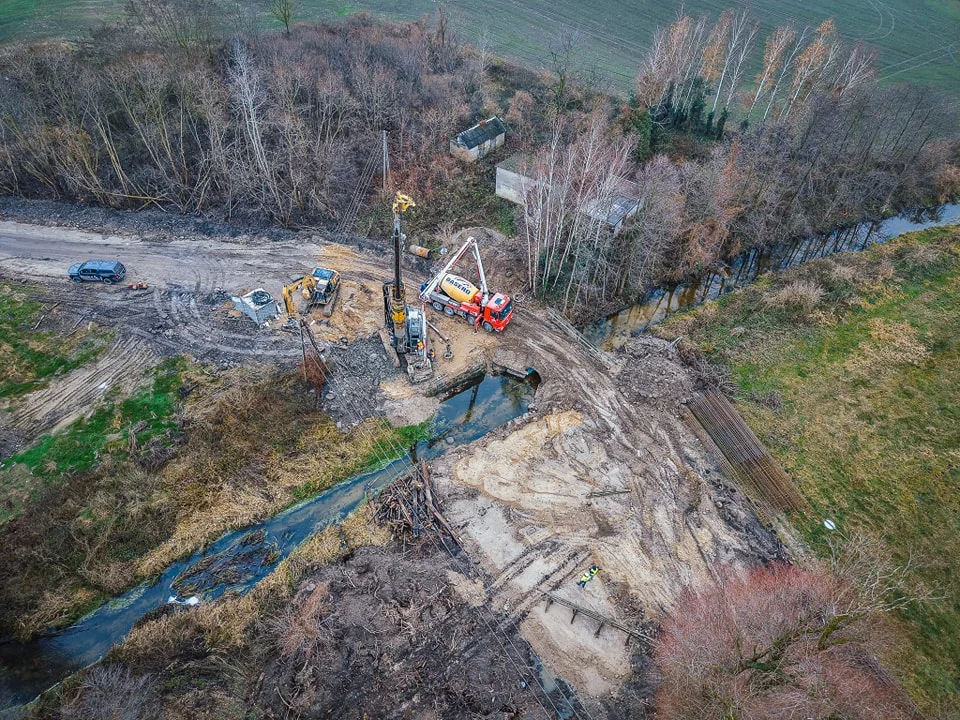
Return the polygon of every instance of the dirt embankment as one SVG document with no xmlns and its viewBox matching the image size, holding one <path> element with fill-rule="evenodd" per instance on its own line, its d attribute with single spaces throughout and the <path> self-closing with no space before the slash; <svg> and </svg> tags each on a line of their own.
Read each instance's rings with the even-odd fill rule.
<svg viewBox="0 0 960 720">
<path fill-rule="evenodd" d="M 531 719 L 543 717 L 542 706 L 549 704 L 542 694 L 524 689 L 513 664 L 532 665 L 531 651 L 513 627 L 493 636 L 486 626 L 486 618 L 464 598 L 458 588 L 467 581 L 458 572 L 456 563 L 443 552 L 429 545 L 420 553 L 400 554 L 399 550 L 363 549 L 345 564 L 324 569 L 304 583 L 285 611 L 270 623 L 268 635 L 271 647 L 262 682 L 251 702 L 265 708 L 264 718 L 297 716 L 351 719 L 416 717 L 423 720 L 462 717 Z M 512 662 L 504 658 L 502 644 L 506 646 Z"/>
<path fill-rule="evenodd" d="M 515 320 L 493 360 L 508 366 L 538 368 L 542 378 L 535 411 L 522 423 L 495 432 L 470 447 L 450 453 L 438 462 L 434 475 L 448 504 L 447 516 L 464 536 L 467 550 L 484 568 L 490 605 L 519 619 L 523 636 L 553 671 L 571 683 L 593 712 L 620 694 L 621 685 L 633 677 L 636 663 L 622 633 L 608 626 L 597 635 L 597 622 L 582 617 L 570 623 L 570 610 L 546 605 L 545 590 L 633 628 L 662 616 L 685 589 L 712 582 L 719 566 L 747 567 L 782 553 L 776 539 L 760 525 L 742 499 L 725 486 L 695 437 L 680 417 L 683 401 L 693 393 L 697 382 L 665 342 L 645 338 L 635 340 L 613 359 L 609 370 L 563 336 L 546 328 L 533 308 Z M 600 574 L 583 589 L 575 581 L 592 563 L 601 566 Z"/>
</svg>

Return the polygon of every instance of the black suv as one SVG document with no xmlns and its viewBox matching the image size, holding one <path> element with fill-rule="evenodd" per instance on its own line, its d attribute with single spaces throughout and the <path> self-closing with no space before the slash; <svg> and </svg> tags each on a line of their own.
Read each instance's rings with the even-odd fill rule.
<svg viewBox="0 0 960 720">
<path fill-rule="evenodd" d="M 72 265 L 67 272 L 73 282 L 98 281 L 108 284 L 122 281 L 127 273 L 123 264 L 117 261 L 90 260 L 85 262 Z"/>
</svg>

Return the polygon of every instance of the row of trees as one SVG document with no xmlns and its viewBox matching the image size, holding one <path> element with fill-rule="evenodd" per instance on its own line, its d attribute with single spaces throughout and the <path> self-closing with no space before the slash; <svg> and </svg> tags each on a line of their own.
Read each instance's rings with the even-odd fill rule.
<svg viewBox="0 0 960 720">
<path fill-rule="evenodd" d="M 749 93 L 742 89 L 757 39 L 757 24 L 744 12 L 729 11 L 709 30 L 706 20 L 685 16 L 657 34 L 638 74 L 635 99 L 615 117 L 605 98 L 596 98 L 589 123 L 574 112 L 557 113 L 552 135 L 523 170 L 530 177 L 521 220 L 529 263 L 529 284 L 536 294 L 553 297 L 568 312 L 587 316 L 610 304 L 623 304 L 655 282 L 682 278 L 740 250 L 834 230 L 889 212 L 943 200 L 959 193 L 960 144 L 956 135 L 956 113 L 934 92 L 912 86 L 879 86 L 871 77 L 872 55 L 859 46 L 845 50 L 829 20 L 812 31 L 780 27 L 767 38 L 762 66 Z M 707 130 L 709 138 L 721 137 L 728 111 L 733 109 L 756 120 L 722 142 L 687 145 L 691 152 L 647 157 L 657 126 Z M 599 217 L 619 198 L 639 198 L 640 211 L 616 234 Z M 707 96 L 713 96 L 706 121 L 701 120 Z"/>
<path fill-rule="evenodd" d="M 596 307 L 612 300 L 624 300 L 656 281 L 681 278 L 741 249 L 833 230 L 886 211 L 919 205 L 960 191 L 954 170 L 959 154 L 947 108 L 932 94 L 918 88 L 865 86 L 842 95 L 820 94 L 808 100 L 808 111 L 785 120 L 762 123 L 692 159 L 657 155 L 637 169 L 629 160 L 631 146 L 603 110 L 596 111 L 585 129 L 579 132 L 558 122 L 552 139 L 523 170 L 529 177 L 522 222 L 529 260 L 529 284 L 539 295 L 556 297 L 566 311 Z M 639 198 L 640 210 L 616 236 L 601 219 L 617 196 Z"/>
<path fill-rule="evenodd" d="M 637 100 L 673 124 L 698 124 L 705 109 L 709 114 L 708 127 L 719 113 L 727 114 L 736 106 L 745 116 L 762 120 L 785 119 L 812 98 L 827 93 L 839 96 L 864 84 L 873 76 L 875 54 L 859 44 L 849 47 L 839 40 L 833 20 L 827 20 L 815 29 L 805 27 L 799 31 L 789 24 L 775 28 L 763 43 L 762 60 L 757 64 L 759 23 L 744 10 L 723 12 L 716 22 L 705 16 L 695 18 L 684 14 L 669 27 L 657 31 L 649 49 L 641 61 L 635 88 Z M 760 69 L 751 88 L 745 88 L 748 70 L 759 63 Z"/>
<path fill-rule="evenodd" d="M 349 203 L 365 162 L 378 151 L 381 130 L 391 133 L 393 168 L 415 186 L 430 185 L 449 172 L 453 162 L 434 162 L 451 133 L 468 117 L 477 80 L 466 52 L 452 42 L 444 24 L 432 26 L 424 22 L 391 26 L 358 15 L 339 25 L 292 28 L 290 36 L 266 35 L 214 39 L 210 25 L 184 10 L 186 19 L 161 14 L 179 7 L 169 1 L 132 4 L 128 24 L 83 47 L 54 44 L 6 49 L 0 59 L 0 191 L 15 194 L 44 194 L 117 206 L 170 205 L 184 212 L 223 208 L 228 216 L 243 211 L 287 224 L 296 219 L 334 217 Z"/>
</svg>

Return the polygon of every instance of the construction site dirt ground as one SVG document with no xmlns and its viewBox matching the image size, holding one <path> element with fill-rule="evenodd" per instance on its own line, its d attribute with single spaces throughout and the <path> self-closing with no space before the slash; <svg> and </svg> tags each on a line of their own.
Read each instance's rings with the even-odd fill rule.
<svg viewBox="0 0 960 720">
<path fill-rule="evenodd" d="M 683 418 L 684 402 L 697 390 L 699 380 L 667 343 L 642 336 L 618 351 L 598 358 L 546 319 L 546 312 L 531 302 L 519 302 L 513 322 L 502 335 L 479 333 L 462 321 L 428 313 L 442 335 L 449 337 L 452 360 L 442 359 L 447 343 L 437 342 L 438 380 L 414 387 L 389 364 L 376 333 L 383 316 L 380 283 L 391 275 L 387 254 L 327 243 L 315 236 L 306 241 L 187 237 L 150 239 L 2 222 L 0 226 L 0 279 L 9 285 L 30 281 L 30 293 L 72 322 L 93 322 L 113 328 L 117 340 L 96 367 L 82 368 L 19 400 L 3 415 L 2 426 L 30 434 L 48 430 L 90 405 L 100 386 L 128 384 L 160 356 L 185 353 L 213 366 L 265 362 L 294 367 L 303 353 L 299 336 L 257 326 L 231 309 L 227 295 L 261 286 L 278 299 L 281 285 L 320 264 L 341 271 L 344 281 L 337 307 L 329 320 L 315 313 L 311 326 L 316 337 L 350 358 L 351 381 L 367 385 L 372 407 L 398 425 L 419 423 L 430 416 L 438 402 L 423 392 L 480 364 L 521 374 L 535 368 L 541 380 L 530 412 L 469 445 L 453 449 L 434 463 L 433 475 L 447 518 L 461 536 L 466 553 L 480 571 L 481 582 L 448 576 L 449 588 L 464 602 L 484 605 L 513 624 L 553 674 L 569 682 L 593 717 L 615 717 L 609 710 L 640 684 L 642 649 L 614 627 L 604 626 L 557 603 L 547 607 L 545 591 L 646 634 L 684 591 L 713 583 L 720 567 L 747 568 L 784 554 L 774 535 L 759 522 L 745 499 L 728 486 Z M 64 273 L 70 263 L 97 257 L 120 259 L 128 268 L 127 281 L 148 283 L 147 290 L 71 284 Z M 488 281 L 496 291 L 517 294 L 524 280 L 501 259 L 490 262 Z M 430 269 L 421 263 L 408 267 L 408 287 L 418 287 Z M 508 242 L 490 232 L 485 237 L 485 259 Z M 333 396 L 325 400 L 334 417 L 354 422 Z M 592 563 L 601 569 L 584 589 L 575 582 Z M 421 677 L 425 694 L 443 685 Z"/>
</svg>

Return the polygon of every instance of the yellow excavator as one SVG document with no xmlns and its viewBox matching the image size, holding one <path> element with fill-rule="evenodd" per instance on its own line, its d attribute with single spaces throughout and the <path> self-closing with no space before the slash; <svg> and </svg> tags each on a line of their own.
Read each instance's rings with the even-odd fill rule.
<svg viewBox="0 0 960 720">
<path fill-rule="evenodd" d="M 296 318 L 297 312 L 292 293 L 299 290 L 306 303 L 305 312 L 314 306 L 322 306 L 324 317 L 330 317 L 333 312 L 340 286 L 340 274 L 336 271 L 317 266 L 311 274 L 303 276 L 292 281 L 283 287 L 281 292 L 287 317 L 282 329 L 287 331 L 294 332 L 298 331 L 299 325 Z"/>
</svg>

